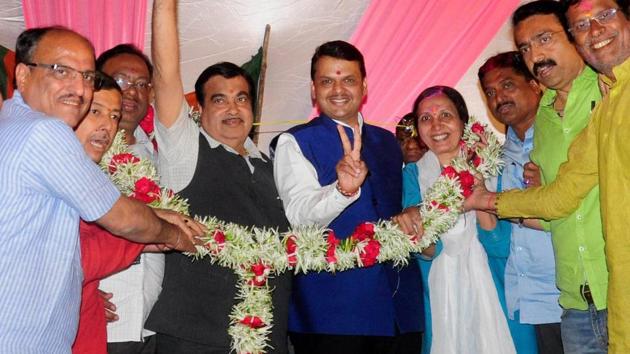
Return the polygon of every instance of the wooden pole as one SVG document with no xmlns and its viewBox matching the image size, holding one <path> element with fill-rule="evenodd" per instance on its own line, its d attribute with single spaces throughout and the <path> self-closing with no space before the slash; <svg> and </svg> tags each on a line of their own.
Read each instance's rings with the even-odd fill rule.
<svg viewBox="0 0 630 354">
<path fill-rule="evenodd" d="M 263 44 L 261 65 L 260 72 L 257 89 L 257 95 L 256 110 L 254 118 L 254 123 L 260 123 L 261 119 L 265 82 L 267 66 L 267 56 L 269 43 L 270 33 L 270 26 L 268 23 L 265 28 L 265 32 Z M 253 140 L 255 144 L 258 144 L 258 140 L 260 128 L 260 125 L 255 125 L 255 130 Z"/>
</svg>

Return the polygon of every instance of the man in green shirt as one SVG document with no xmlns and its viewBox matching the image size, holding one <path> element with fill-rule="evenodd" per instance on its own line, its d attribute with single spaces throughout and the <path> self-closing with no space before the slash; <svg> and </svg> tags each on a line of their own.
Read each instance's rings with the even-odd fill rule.
<svg viewBox="0 0 630 354">
<path fill-rule="evenodd" d="M 545 186 L 524 191 L 512 191 L 499 194 L 489 193 L 480 185 L 465 203 L 466 209 L 496 210 L 501 217 L 538 217 L 553 219 L 564 217 L 575 210 L 583 198 L 589 194 L 592 188 L 599 184 L 601 211 L 606 239 L 606 251 L 608 267 L 610 271 L 608 297 L 610 313 L 609 329 L 610 335 L 610 353 L 630 353 L 630 272 L 630 243 L 628 239 L 630 220 L 627 215 L 630 186 L 626 169 L 630 163 L 630 130 L 627 125 L 630 114 L 630 12 L 628 0 L 565 0 L 566 8 L 567 29 L 571 32 L 580 53 L 595 69 L 606 76 L 605 80 L 610 87 L 610 91 L 593 112 L 589 124 L 570 147 L 568 161 L 561 166 L 554 182 Z"/>
<path fill-rule="evenodd" d="M 540 167 L 542 185 L 554 182 L 560 165 L 566 161 L 569 147 L 577 135 L 586 127 L 592 109 L 601 98 L 596 73 L 586 65 L 564 31 L 561 20 L 563 15 L 561 3 L 542 0 L 526 4 L 518 8 L 513 15 L 514 41 L 528 68 L 541 84 L 547 87 L 540 102 L 534 125 L 534 147 L 530 155 L 531 161 Z M 606 352 L 607 337 L 591 324 L 590 317 L 594 314 L 601 318 L 605 328 L 606 310 L 607 270 L 601 221 L 598 188 L 594 188 L 581 202 L 578 208 L 571 214 L 564 218 L 552 221 L 549 225 L 556 259 L 556 283 L 561 292 L 559 301 L 565 312 L 560 323 L 564 349 L 569 353 L 577 352 L 582 348 L 592 348 L 593 352 Z"/>
</svg>

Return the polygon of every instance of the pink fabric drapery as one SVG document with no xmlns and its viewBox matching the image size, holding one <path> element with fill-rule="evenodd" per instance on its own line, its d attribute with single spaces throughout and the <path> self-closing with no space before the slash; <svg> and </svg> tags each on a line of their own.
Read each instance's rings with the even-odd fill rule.
<svg viewBox="0 0 630 354">
<path fill-rule="evenodd" d="M 97 57 L 101 52 L 121 43 L 132 43 L 142 50 L 144 46 L 144 42 L 147 8 L 147 0 L 22 0 L 23 10 L 26 28 L 56 25 L 64 26 L 77 31 L 91 40 L 95 48 Z"/>
<path fill-rule="evenodd" d="M 459 0 L 440 1 L 430 0 L 398 0 L 394 2 L 386 0 L 373 0 L 366 11 L 350 41 L 361 50 L 366 60 L 368 84 L 368 98 L 362 110 L 367 120 L 393 130 L 398 118 L 411 111 L 411 107 L 417 95 L 425 88 L 438 84 L 452 86 L 456 84 L 519 4 L 519 0 L 489 0 L 481 1 Z"/>
</svg>

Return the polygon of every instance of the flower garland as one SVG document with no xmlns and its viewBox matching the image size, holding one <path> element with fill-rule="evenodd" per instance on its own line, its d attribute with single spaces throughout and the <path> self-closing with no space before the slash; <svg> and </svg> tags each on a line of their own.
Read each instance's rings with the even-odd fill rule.
<svg viewBox="0 0 630 354">
<path fill-rule="evenodd" d="M 197 218 L 209 230 L 203 238 L 203 246 L 197 246 L 197 252 L 189 255 L 197 259 L 209 257 L 211 262 L 234 270 L 238 277 L 237 302 L 231 312 L 228 332 L 232 339 L 232 349 L 238 353 L 264 353 L 270 346 L 268 342 L 273 322 L 272 290 L 268 284 L 268 279 L 289 270 L 295 273 L 322 272 L 337 272 L 391 261 L 395 266 L 407 265 L 410 253 L 417 253 L 436 242 L 439 236 L 453 226 L 462 207 L 465 198 L 472 193 L 475 173 L 485 178 L 497 175 L 501 167 L 501 147 L 497 137 L 482 124 L 471 119 L 464 131 L 460 154 L 442 173 L 435 184 L 427 192 L 419 209 L 423 217 L 424 235 L 420 239 L 403 234 L 391 220 L 359 224 L 351 236 L 342 240 L 337 238 L 333 230 L 312 226 L 299 227 L 282 234 L 273 229 L 247 228 L 231 223 L 223 222 L 211 217 Z M 188 203 L 168 189 L 160 187 L 155 168 L 150 161 L 131 155 L 120 132 L 116 137 L 113 145 L 100 164 L 123 193 L 143 201 L 150 206 L 174 210 L 188 214 Z"/>
</svg>

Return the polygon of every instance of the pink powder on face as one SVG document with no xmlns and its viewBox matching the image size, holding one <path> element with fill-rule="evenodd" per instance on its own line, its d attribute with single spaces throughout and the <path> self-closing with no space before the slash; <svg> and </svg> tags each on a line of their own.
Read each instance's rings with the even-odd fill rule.
<svg viewBox="0 0 630 354">
<path fill-rule="evenodd" d="M 336 72 L 337 75 L 340 75 L 341 73 L 338 69 Z"/>
<path fill-rule="evenodd" d="M 588 11 L 592 10 L 593 6 L 591 0 L 582 0 L 584 1 L 580 1 L 578 5 L 578 9 L 582 11 Z"/>
</svg>

